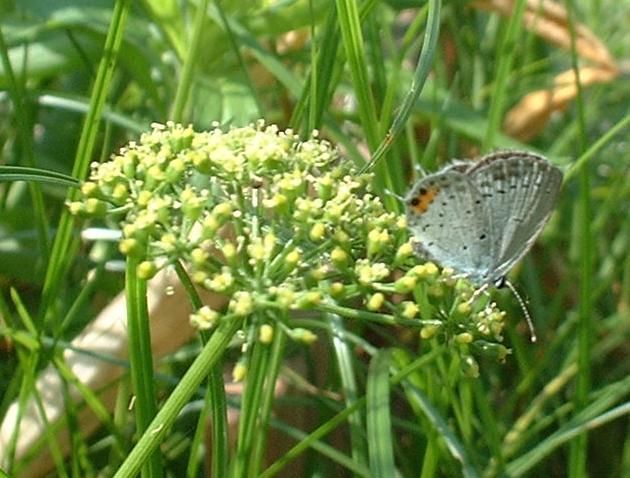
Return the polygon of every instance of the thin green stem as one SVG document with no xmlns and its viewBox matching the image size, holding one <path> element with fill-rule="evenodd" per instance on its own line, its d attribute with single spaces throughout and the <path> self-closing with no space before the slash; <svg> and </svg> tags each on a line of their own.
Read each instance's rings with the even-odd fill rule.
<svg viewBox="0 0 630 478">
<path fill-rule="evenodd" d="M 154 385 L 153 363 L 148 310 L 147 311 L 146 281 L 138 277 L 136 272 L 138 264 L 137 260 L 128 256 L 126 266 L 125 284 L 129 346 L 129 356 L 132 382 L 134 389 L 134 407 L 136 419 L 136 427 L 139 433 L 144 433 L 148 428 L 157 411 L 156 396 Z M 163 470 L 159 453 L 154 453 L 151 458 L 143 467 L 143 477 L 161 477 Z"/>
<path fill-rule="evenodd" d="M 191 365 L 153 420 L 146 431 L 140 438 L 123 463 L 114 475 L 114 478 L 129 478 L 135 476 L 154 450 L 159 446 L 182 409 L 192 396 L 196 393 L 199 386 L 206 377 L 209 369 L 218 363 L 225 354 L 225 350 L 241 324 L 241 320 L 234 316 L 226 315 L 222 319 L 220 324 L 195 360 Z"/>
</svg>

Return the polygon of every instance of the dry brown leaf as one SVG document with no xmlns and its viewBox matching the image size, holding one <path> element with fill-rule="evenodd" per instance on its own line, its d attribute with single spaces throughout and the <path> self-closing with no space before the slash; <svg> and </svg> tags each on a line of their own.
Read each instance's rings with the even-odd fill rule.
<svg viewBox="0 0 630 478">
<path fill-rule="evenodd" d="M 547 0 L 528 0 L 523 18 L 526 29 L 533 32 L 552 43 L 566 50 L 571 50 L 571 36 L 566 9 L 561 4 Z M 617 71 L 617 65 L 605 46 L 584 24 L 577 22 L 574 26 L 575 30 L 576 52 L 582 58 L 598 64 L 602 67 Z M 472 5 L 480 9 L 497 12 L 505 16 L 510 16 L 513 12 L 515 0 L 478 0 Z"/>
<path fill-rule="evenodd" d="M 574 70 L 568 70 L 555 77 L 553 87 L 546 90 L 539 90 L 528 94 L 515 106 L 507 114 L 503 126 L 505 133 L 522 141 L 526 141 L 535 137 L 544 129 L 553 113 L 562 112 L 577 95 L 577 84 Z M 589 67 L 584 67 L 579 70 L 580 80 L 582 87 L 598 83 L 604 83 L 612 80 L 617 75 L 612 70 Z"/>
<path fill-rule="evenodd" d="M 556 76 L 552 87 L 527 94 L 522 100 L 507 113 L 503 126 L 504 131 L 509 135 L 523 141 L 531 140 L 543 130 L 554 113 L 563 111 L 576 96 L 578 91 L 575 71 L 569 70 Z M 523 22 L 526 29 L 567 51 L 571 50 L 571 31 L 569 27 L 567 11 L 562 4 L 548 0 L 528 0 L 523 17 Z M 603 43 L 582 23 L 574 23 L 576 54 L 582 59 L 592 62 L 594 66 L 579 66 L 579 77 L 582 87 L 611 81 L 619 75 L 619 67 Z M 515 4 L 515 0 L 479 0 L 473 3 L 476 8 L 499 13 L 505 16 L 511 15 Z"/>
</svg>

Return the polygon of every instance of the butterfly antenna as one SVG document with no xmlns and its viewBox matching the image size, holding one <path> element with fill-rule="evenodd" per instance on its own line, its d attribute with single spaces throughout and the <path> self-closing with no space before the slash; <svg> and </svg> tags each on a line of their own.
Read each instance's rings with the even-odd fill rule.
<svg viewBox="0 0 630 478">
<path fill-rule="evenodd" d="M 525 302 L 514 286 L 510 281 L 506 279 L 504 283 L 510 290 L 516 298 L 525 316 L 530 332 L 530 341 L 534 344 L 537 340 L 535 330 L 531 316 L 528 310 Z"/>
</svg>

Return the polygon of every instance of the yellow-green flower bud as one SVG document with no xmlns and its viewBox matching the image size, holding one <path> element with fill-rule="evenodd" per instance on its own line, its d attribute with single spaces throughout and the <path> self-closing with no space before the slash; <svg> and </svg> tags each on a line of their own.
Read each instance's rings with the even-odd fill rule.
<svg viewBox="0 0 630 478">
<path fill-rule="evenodd" d="M 137 240 L 133 238 L 123 238 L 119 243 L 119 251 L 123 254 L 127 256 L 134 257 L 140 257 L 145 251 L 141 243 Z"/>
<path fill-rule="evenodd" d="M 265 259 L 265 249 L 260 239 L 255 239 L 251 244 L 247 245 L 247 252 L 253 263 L 261 261 Z"/>
<path fill-rule="evenodd" d="M 335 241 L 339 243 L 344 245 L 349 243 L 350 241 L 350 236 L 344 231 L 340 229 L 339 229 L 337 230 L 336 230 L 333 237 Z"/>
<path fill-rule="evenodd" d="M 348 254 L 341 248 L 337 246 L 331 252 L 330 256 L 332 261 L 337 267 L 342 268 L 346 266 L 348 262 Z"/>
<path fill-rule="evenodd" d="M 70 202 L 67 204 L 69 211 L 72 215 L 83 215 L 85 212 L 85 207 L 83 202 L 77 201 L 73 201 L 75 202 Z"/>
<path fill-rule="evenodd" d="M 222 246 L 221 250 L 225 258 L 228 262 L 230 262 L 235 258 L 237 251 L 235 245 L 231 242 L 227 242 Z"/>
<path fill-rule="evenodd" d="M 339 282 L 334 282 L 330 287 L 330 292 L 333 297 L 337 297 L 341 295 L 345 290 L 345 286 L 343 283 Z"/>
<path fill-rule="evenodd" d="M 235 382 L 241 382 L 246 376 L 247 372 L 247 368 L 243 362 L 238 362 L 234 367 L 232 371 L 232 380 Z"/>
<path fill-rule="evenodd" d="M 461 367 L 462 371 L 466 377 L 471 378 L 479 378 L 479 366 L 476 360 L 472 356 L 468 355 L 463 359 L 461 363 Z"/>
<path fill-rule="evenodd" d="M 191 256 L 191 261 L 194 265 L 199 266 L 204 265 L 207 261 L 209 257 L 209 252 L 201 248 L 196 248 L 191 251 L 190 258 Z"/>
<path fill-rule="evenodd" d="M 214 327 L 219 319 L 219 313 L 207 306 L 203 306 L 194 313 L 190 315 L 190 322 L 192 326 L 200 330 L 208 330 Z"/>
<path fill-rule="evenodd" d="M 227 219 L 231 216 L 233 212 L 233 208 L 230 202 L 224 202 L 218 204 L 213 208 L 212 213 L 216 218 L 223 221 Z"/>
<path fill-rule="evenodd" d="M 263 324 L 259 329 L 259 341 L 264 344 L 269 344 L 273 340 L 274 330 L 272 326 L 268 324 Z"/>
<path fill-rule="evenodd" d="M 423 339 L 429 339 L 435 336 L 439 329 L 439 327 L 440 326 L 431 324 L 432 325 L 426 325 L 421 328 L 420 333 L 420 337 Z"/>
<path fill-rule="evenodd" d="M 208 289 L 220 293 L 227 292 L 231 287 L 234 283 L 234 278 L 229 268 L 224 266 L 221 273 L 215 274 L 212 278 L 205 281 L 203 285 Z"/>
<path fill-rule="evenodd" d="M 84 196 L 89 197 L 95 197 L 99 195 L 100 193 L 100 189 L 97 184 L 91 181 L 85 181 L 81 186 L 81 192 Z"/>
<path fill-rule="evenodd" d="M 263 244 L 265 255 L 268 259 L 270 257 L 277 243 L 277 238 L 273 232 L 268 232 L 263 238 Z"/>
<path fill-rule="evenodd" d="M 201 235 L 203 239 L 210 239 L 214 238 L 217 231 L 221 225 L 217 218 L 213 214 L 209 214 L 203 219 Z"/>
<path fill-rule="evenodd" d="M 136 274 L 141 279 L 149 279 L 153 277 L 157 272 L 157 267 L 154 262 L 150 261 L 144 261 L 137 265 Z"/>
<path fill-rule="evenodd" d="M 320 178 L 316 183 L 317 193 L 320 198 L 325 201 L 329 200 L 332 196 L 332 192 L 333 180 L 329 174 Z"/>
<path fill-rule="evenodd" d="M 404 242 L 398 249 L 395 256 L 394 262 L 397 264 L 404 262 L 407 258 L 413 255 L 413 245 L 409 242 Z"/>
<path fill-rule="evenodd" d="M 166 169 L 165 176 L 166 181 L 170 183 L 175 183 L 181 179 L 186 169 L 186 165 L 183 159 L 179 158 L 176 158 L 170 161 Z"/>
<path fill-rule="evenodd" d="M 464 333 L 457 334 L 455 337 L 455 341 L 460 344 L 468 344 L 472 342 L 473 340 L 473 335 L 468 332 L 462 332 Z"/>
<path fill-rule="evenodd" d="M 380 309 L 383 305 L 385 301 L 385 298 L 383 294 L 379 292 L 377 292 L 370 297 L 366 305 L 367 309 L 371 311 L 376 311 Z"/>
<path fill-rule="evenodd" d="M 406 275 L 399 278 L 394 284 L 394 290 L 398 293 L 404 294 L 409 292 L 413 290 L 417 283 L 415 276 Z"/>
<path fill-rule="evenodd" d="M 85 212 L 92 216 L 96 216 L 100 217 L 105 215 L 107 211 L 107 207 L 106 203 L 98 199 L 94 198 L 88 198 L 85 202 Z"/>
<path fill-rule="evenodd" d="M 297 308 L 309 308 L 317 305 L 321 302 L 322 298 L 321 292 L 317 291 L 308 291 L 301 294 L 297 300 Z"/>
<path fill-rule="evenodd" d="M 292 269 L 297 265 L 301 258 L 301 251 L 297 248 L 295 248 L 288 253 L 285 258 L 285 264 L 290 268 L 288 269 Z"/>
<path fill-rule="evenodd" d="M 192 274 L 191 278 L 194 283 L 199 284 L 204 284 L 208 279 L 208 274 L 204 271 L 197 270 L 192 273 Z"/>
<path fill-rule="evenodd" d="M 385 247 L 389 241 L 389 234 L 387 230 L 375 228 L 371 230 L 368 234 L 367 246 L 368 258 L 383 251 Z"/>
<path fill-rule="evenodd" d="M 320 222 L 316 222 L 312 227 L 309 234 L 310 239 L 315 242 L 318 242 L 324 239 L 326 232 L 326 228 L 324 224 Z"/>
<path fill-rule="evenodd" d="M 457 305 L 457 312 L 462 315 L 466 315 L 470 314 L 471 310 L 471 305 L 469 301 L 464 301 L 466 302 L 462 302 Z"/>
<path fill-rule="evenodd" d="M 254 301 L 252 296 L 249 292 L 243 291 L 239 291 L 234 294 L 229 305 L 229 309 L 236 315 L 241 317 L 246 316 L 252 313 L 254 309 Z"/>
<path fill-rule="evenodd" d="M 287 309 L 294 305 L 295 299 L 295 292 L 290 287 L 286 286 L 281 286 L 276 289 L 275 293 L 277 302 L 282 308 Z"/>
<path fill-rule="evenodd" d="M 112 198 L 118 204 L 122 204 L 129 196 L 129 191 L 127 185 L 122 183 L 118 183 L 113 189 L 111 194 Z"/>
<path fill-rule="evenodd" d="M 419 312 L 419 307 L 415 302 L 409 301 L 405 301 L 401 304 L 402 306 L 402 310 L 401 314 L 404 318 L 408 319 L 412 319 L 416 317 Z"/>
<path fill-rule="evenodd" d="M 291 336 L 294 340 L 302 342 L 309 345 L 317 340 L 317 336 L 311 331 L 307 329 L 301 328 L 296 328 L 291 330 Z"/>
<path fill-rule="evenodd" d="M 153 194 L 151 191 L 143 190 L 139 192 L 137 200 L 137 204 L 142 207 L 146 207 L 151 199 L 153 198 Z"/>
</svg>

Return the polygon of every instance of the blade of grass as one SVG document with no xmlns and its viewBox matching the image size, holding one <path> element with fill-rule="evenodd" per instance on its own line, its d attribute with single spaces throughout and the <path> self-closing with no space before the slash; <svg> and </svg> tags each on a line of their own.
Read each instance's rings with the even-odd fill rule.
<svg viewBox="0 0 630 478">
<path fill-rule="evenodd" d="M 405 351 L 400 350 L 396 350 L 394 354 L 394 361 L 397 367 L 400 371 L 393 376 L 391 380 L 395 383 L 401 382 L 408 400 L 413 408 L 421 411 L 424 416 L 434 428 L 438 435 L 446 445 L 452 457 L 461 463 L 463 476 L 467 478 L 475 478 L 481 476 L 473 464 L 465 447 L 449 426 L 446 420 L 439 411 L 424 394 L 420 388 L 418 380 L 411 373 L 418 368 L 419 359 L 414 362 L 410 361 Z M 443 351 L 442 349 L 438 349 L 430 356 L 438 360 Z M 428 357 L 421 357 L 422 360 Z"/>
<path fill-rule="evenodd" d="M 604 413 L 593 418 L 573 422 L 563 427 L 555 433 L 539 443 L 529 452 L 520 456 L 519 458 L 509 463 L 506 467 L 506 475 L 516 477 L 523 476 L 533 467 L 539 463 L 553 451 L 557 448 L 573 440 L 577 437 L 593 429 L 597 428 L 626 415 L 630 414 L 630 402 L 626 402 Z"/>
<path fill-rule="evenodd" d="M 378 137 L 379 131 L 375 100 L 372 92 L 372 88 L 368 73 L 364 39 L 362 33 L 358 6 L 355 0 L 336 0 L 336 7 L 338 14 L 339 27 L 352 81 L 353 89 L 357 97 L 358 114 L 368 147 L 371 151 L 375 149 L 378 143 Z"/>
<path fill-rule="evenodd" d="M 337 365 L 342 384 L 343 394 L 347 407 L 351 407 L 358 399 L 359 395 L 356 366 L 353 353 L 349 344 L 345 338 L 345 327 L 342 318 L 335 314 L 326 314 L 329 320 L 331 331 L 333 348 L 335 352 Z M 349 416 L 348 420 L 350 429 L 350 443 L 353 458 L 360 466 L 367 466 L 369 461 L 367 447 L 365 442 L 363 416 L 358 412 Z"/>
<path fill-rule="evenodd" d="M 32 126 L 29 121 L 26 102 L 27 98 L 24 85 L 19 82 L 15 77 L 2 30 L 0 27 L 0 58 L 9 83 L 8 92 L 12 99 L 18 126 L 18 133 L 25 164 L 32 168 L 35 164 L 32 140 Z M 40 257 L 43 265 L 47 266 L 49 258 L 49 225 L 44 206 L 42 191 L 39 185 L 29 182 L 29 190 L 36 220 L 35 226 L 37 231 Z M 26 82 L 27 72 L 23 71 L 22 81 Z"/>
<path fill-rule="evenodd" d="M 482 152 L 487 151 L 494 147 L 496 134 L 500 131 L 502 119 L 507 99 L 509 79 L 511 69 L 517 49 L 516 45 L 522 31 L 523 15 L 527 2 L 526 0 L 517 0 L 509 20 L 507 28 L 500 42 L 492 97 L 490 107 L 488 114 L 488 123 L 482 145 Z"/>
<path fill-rule="evenodd" d="M 123 39 L 124 29 L 131 4 L 131 0 L 117 0 L 114 6 L 110 27 L 106 39 L 104 49 L 90 99 L 90 107 L 84 123 L 72 170 L 72 176 L 80 180 L 86 176 L 96 144 L 96 135 L 116 64 L 116 58 Z M 40 308 L 39 318 L 43 321 L 63 283 L 63 278 L 68 268 L 76 250 L 76 239 L 73 234 L 74 218 L 65 210 L 61 216 L 52 249 L 43 287 Z M 71 190 L 67 197 L 69 201 L 76 199 L 77 191 Z"/>
<path fill-rule="evenodd" d="M 580 297 L 578 309 L 579 316 L 578 327 L 578 371 L 573 404 L 576 415 L 586 407 L 591 386 L 591 366 L 590 362 L 594 332 L 593 315 L 593 276 L 594 272 L 593 249 L 593 231 L 591 227 L 592 219 L 591 188 L 590 172 L 588 168 L 584 168 L 580 174 L 579 184 L 580 188 L 579 211 L 579 236 L 578 240 L 580 251 L 579 269 L 580 273 Z M 576 78 L 577 94 L 576 101 L 578 132 L 578 145 L 580 154 L 587 150 L 587 138 L 584 99 L 580 78 L 580 71 L 576 47 L 576 35 L 573 17 L 574 5 L 572 0 L 566 0 L 567 22 L 570 34 L 571 56 L 572 68 Z M 580 434 L 571 442 L 569 460 L 569 476 L 575 478 L 583 478 L 587 476 L 588 433 Z"/>
<path fill-rule="evenodd" d="M 415 105 L 418 98 L 423 89 L 431 68 L 439 37 L 440 23 L 441 0 L 428 0 L 428 8 L 427 25 L 420 55 L 411 85 L 387 133 L 376 150 L 373 152 L 371 160 L 363 167 L 362 172 L 375 168 L 387 152 L 393 142 L 403 130 L 412 110 Z"/>
<path fill-rule="evenodd" d="M 396 441 L 392 434 L 392 428 L 389 395 L 390 390 L 389 377 L 391 354 L 387 349 L 377 353 L 372 359 L 367 377 L 366 414 L 370 470 L 374 476 L 391 477 L 396 476 L 392 444 Z"/>
<path fill-rule="evenodd" d="M 0 182 L 9 181 L 20 181 L 39 182 L 76 188 L 80 185 L 79 181 L 72 177 L 64 174 L 53 171 L 38 168 L 15 166 L 4 166 L 0 165 Z"/>
<path fill-rule="evenodd" d="M 174 122 L 178 123 L 182 121 L 185 107 L 189 98 L 193 83 L 193 77 L 196 65 L 196 61 L 199 57 L 198 51 L 202 37 L 203 29 L 207 19 L 206 14 L 209 2 L 208 0 L 201 0 L 196 8 L 192 34 L 190 41 L 185 50 L 185 56 L 171 112 L 171 118 Z"/>
</svg>

